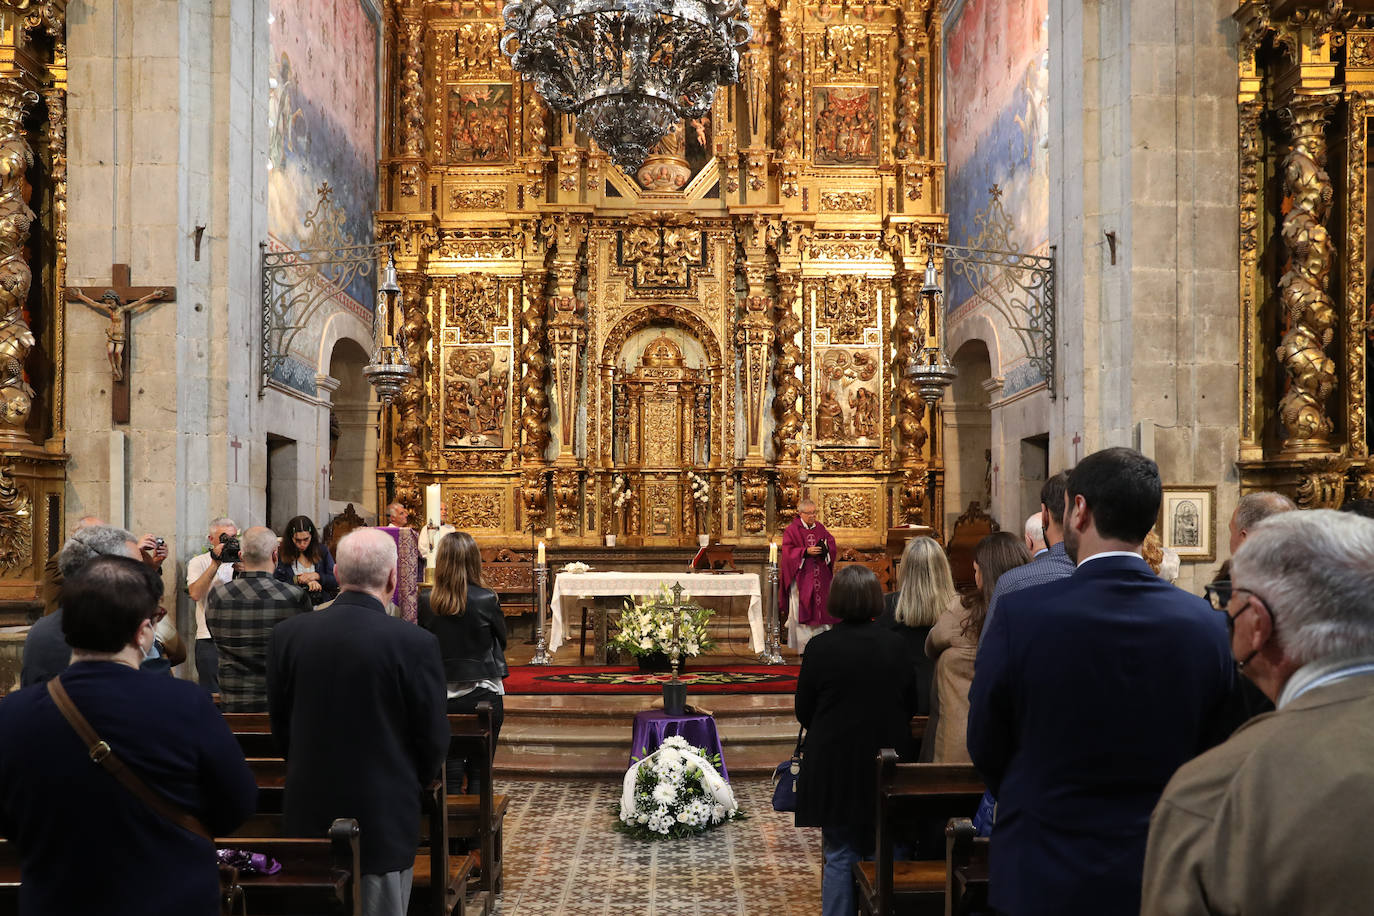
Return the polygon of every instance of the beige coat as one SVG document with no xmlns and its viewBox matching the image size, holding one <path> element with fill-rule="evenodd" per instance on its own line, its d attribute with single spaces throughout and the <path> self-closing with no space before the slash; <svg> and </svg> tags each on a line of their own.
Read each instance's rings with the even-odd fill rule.
<svg viewBox="0 0 1374 916">
<path fill-rule="evenodd" d="M 1142 915 L 1217 914 L 1331 916 L 1370 912 L 1374 895 L 1374 675 L 1352 677 L 1304 693 L 1283 709 L 1252 719 L 1223 744 L 1179 768 L 1152 815 L 1144 873 Z"/>
<path fill-rule="evenodd" d="M 969 703 L 968 696 L 974 673 L 974 662 L 977 650 L 977 637 L 962 633 L 962 623 L 969 613 L 957 596 L 936 621 L 927 639 L 927 654 L 935 659 L 935 681 L 938 700 L 938 715 L 932 761 L 938 763 L 971 763 L 966 744 Z"/>
</svg>

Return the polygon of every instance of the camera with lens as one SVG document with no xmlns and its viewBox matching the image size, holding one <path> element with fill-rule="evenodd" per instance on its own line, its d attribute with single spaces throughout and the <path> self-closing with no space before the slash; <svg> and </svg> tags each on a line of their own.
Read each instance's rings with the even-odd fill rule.
<svg viewBox="0 0 1374 916">
<path fill-rule="evenodd" d="M 219 562 L 229 564 L 241 562 L 241 546 L 238 537 L 225 533 L 221 533 L 219 540 L 222 546 L 219 555 Z"/>
</svg>

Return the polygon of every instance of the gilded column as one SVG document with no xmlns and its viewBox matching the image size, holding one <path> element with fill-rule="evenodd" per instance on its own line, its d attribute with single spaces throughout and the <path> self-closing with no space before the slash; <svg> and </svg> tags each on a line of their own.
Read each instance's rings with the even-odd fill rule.
<svg viewBox="0 0 1374 916">
<path fill-rule="evenodd" d="M 780 39 L 777 52 L 777 69 L 779 76 L 778 109 L 778 142 L 781 147 L 782 159 L 781 192 L 785 198 L 795 197 L 800 191 L 800 161 L 803 153 L 802 144 L 803 93 L 802 84 L 803 51 L 801 18 L 803 14 L 802 6 L 795 0 L 780 0 L 779 9 Z"/>
<path fill-rule="evenodd" d="M 801 383 L 795 372 L 801 364 L 803 355 L 796 338 L 803 328 L 794 309 L 799 283 L 798 275 L 790 273 L 779 273 L 777 279 L 778 297 L 775 305 L 776 347 L 773 408 L 775 416 L 773 440 L 777 463 L 795 465 L 799 457 L 799 447 L 795 439 L 802 428 L 803 420 L 801 400 L 803 392 Z"/>
<path fill-rule="evenodd" d="M 427 292 L 428 281 L 426 275 L 406 273 L 398 278 L 402 291 L 404 313 L 399 318 L 398 335 L 403 337 L 407 358 L 417 374 L 406 383 L 393 403 L 393 440 L 397 449 L 397 464 L 409 467 L 422 467 L 425 459 L 426 402 L 432 367 L 428 355 L 432 333 Z"/>
<path fill-rule="evenodd" d="M 25 427 L 32 405 L 33 390 L 24 378 L 24 362 L 36 342 L 24 316 L 32 277 L 30 268 L 25 259 L 24 245 L 34 216 L 24 199 L 26 170 L 33 164 L 33 155 L 24 134 L 23 121 L 26 107 L 38 101 L 38 96 L 13 79 L 0 79 L 0 445 L 33 445 Z"/>
<path fill-rule="evenodd" d="M 526 306 L 522 314 L 522 407 L 521 424 L 523 439 L 520 448 L 520 457 L 526 464 L 538 464 L 544 462 L 550 438 L 549 421 L 550 412 L 547 392 L 548 378 L 548 360 L 546 354 L 546 317 L 547 301 L 544 293 L 545 273 L 540 270 L 526 273 L 524 283 Z"/>
<path fill-rule="evenodd" d="M 927 3 L 922 0 L 903 0 L 900 9 L 899 42 L 895 103 L 896 125 L 896 159 L 903 160 L 920 158 L 924 152 L 920 127 L 924 113 L 923 104 L 924 86 L 921 79 L 918 51 L 924 40 L 923 28 Z"/>
<path fill-rule="evenodd" d="M 907 367 L 920 357 L 924 335 L 921 320 L 921 275 L 908 271 L 898 278 L 898 309 L 891 334 L 897 347 L 891 371 L 896 383 L 896 426 L 899 464 L 904 470 L 898 494 L 898 523 L 915 524 L 923 521 L 927 473 L 927 466 L 922 456 L 928 435 L 923 422 L 926 408 L 915 380 L 907 374 Z"/>
<path fill-rule="evenodd" d="M 746 429 L 746 464 L 759 464 L 763 463 L 762 438 L 764 395 L 772 336 L 772 323 L 769 317 L 771 299 L 765 296 L 750 296 L 744 300 L 744 311 L 736 330 L 736 343 L 744 374 L 743 382 Z"/>
<path fill-rule="evenodd" d="M 1334 250 L 1326 224 L 1333 193 L 1330 179 L 1324 167 L 1327 153 L 1325 134 L 1326 119 L 1337 98 L 1330 95 L 1297 97 L 1281 113 L 1292 134 L 1292 146 L 1284 162 L 1284 189 L 1292 204 L 1282 224 L 1282 236 L 1291 262 L 1279 283 L 1280 300 L 1289 326 L 1276 352 L 1289 378 L 1289 389 L 1280 402 L 1279 413 L 1286 433 L 1284 451 L 1291 454 L 1329 451 L 1332 422 L 1327 411 L 1327 399 L 1336 387 L 1336 363 L 1324 352 L 1333 340 L 1337 315 L 1328 288 Z"/>
<path fill-rule="evenodd" d="M 525 157 L 523 161 L 526 202 L 527 208 L 544 201 L 547 193 L 545 171 L 549 153 L 547 134 L 548 130 L 549 110 L 546 103 L 532 85 L 522 81 L 520 85 L 525 100 L 524 139 L 524 149 Z"/>
<path fill-rule="evenodd" d="M 66 98 L 67 94 L 66 46 L 64 38 L 58 37 L 54 49 L 54 63 L 50 69 L 54 75 L 54 84 L 43 92 L 48 114 L 50 136 L 51 223 L 54 252 L 53 289 L 58 291 L 66 289 L 67 244 L 67 180 L 68 166 L 66 137 L 67 125 Z M 65 355 L 64 340 L 65 318 L 65 296 L 54 294 L 52 300 L 56 336 L 53 355 L 53 435 L 60 440 L 65 437 Z"/>
<path fill-rule="evenodd" d="M 586 325 L 583 315 L 585 308 L 577 296 L 557 296 L 553 299 L 554 317 L 549 326 L 548 337 L 554 356 L 554 378 L 559 407 L 559 452 L 557 462 L 561 464 L 576 464 L 575 446 L 577 423 L 577 407 L 579 351 Z"/>
<path fill-rule="evenodd" d="M 1347 92 L 1348 115 L 1346 167 L 1345 310 L 1346 404 L 1346 426 L 1349 456 L 1356 458 L 1368 458 L 1366 365 L 1368 333 L 1370 329 L 1368 310 L 1368 279 L 1366 270 L 1368 194 L 1366 174 L 1367 164 L 1368 118 L 1374 113 L 1370 90 Z M 1368 40 L 1374 40 L 1374 34 L 1368 34 Z"/>
<path fill-rule="evenodd" d="M 425 148 L 424 19 L 403 17 L 397 23 L 400 50 L 399 69 L 399 94 L 397 166 L 397 186 L 399 197 L 396 202 L 396 209 L 412 210 L 425 208 L 427 202 L 421 193 L 426 179 L 424 158 Z"/>
</svg>

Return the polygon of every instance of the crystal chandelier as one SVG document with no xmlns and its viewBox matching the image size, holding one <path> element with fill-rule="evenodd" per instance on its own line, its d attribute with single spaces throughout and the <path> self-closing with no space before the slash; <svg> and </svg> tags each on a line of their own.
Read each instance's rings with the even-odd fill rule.
<svg viewBox="0 0 1374 916">
<path fill-rule="evenodd" d="M 711 110 L 716 85 L 731 86 L 739 81 L 739 49 L 753 38 L 743 0 L 515 0 L 503 8 L 507 31 L 500 45 L 515 69 L 531 80 L 553 110 L 578 116 L 578 126 L 598 143 L 620 167 L 632 175 L 657 143 L 682 120 L 702 117 Z"/>
<path fill-rule="evenodd" d="M 363 370 L 363 374 L 375 389 L 385 405 L 389 406 L 405 385 L 417 373 L 406 357 L 404 331 L 398 328 L 394 343 L 388 344 L 389 311 L 394 310 L 397 316 L 401 317 L 403 304 L 397 278 L 393 254 L 388 249 L 388 261 L 382 273 L 382 282 L 379 288 L 374 324 L 374 351 L 369 363 Z"/>
</svg>

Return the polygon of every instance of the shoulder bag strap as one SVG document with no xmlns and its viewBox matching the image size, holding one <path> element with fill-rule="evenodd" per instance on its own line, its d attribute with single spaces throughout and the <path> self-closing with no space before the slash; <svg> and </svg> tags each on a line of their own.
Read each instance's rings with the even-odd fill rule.
<svg viewBox="0 0 1374 916">
<path fill-rule="evenodd" d="M 800 758 L 802 755 L 804 745 L 805 727 L 799 729 L 797 741 L 794 751 L 793 758 Z"/>
<path fill-rule="evenodd" d="M 173 804 L 152 790 L 115 755 L 108 743 L 101 739 L 74 704 L 57 676 L 47 682 L 48 692 L 61 713 L 88 748 L 89 755 L 93 762 L 100 764 L 130 792 L 163 818 L 195 834 L 213 842 L 213 836 L 197 818 Z"/>
</svg>

